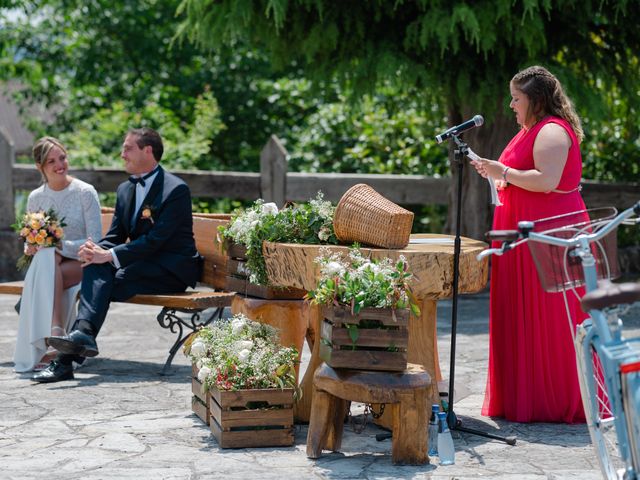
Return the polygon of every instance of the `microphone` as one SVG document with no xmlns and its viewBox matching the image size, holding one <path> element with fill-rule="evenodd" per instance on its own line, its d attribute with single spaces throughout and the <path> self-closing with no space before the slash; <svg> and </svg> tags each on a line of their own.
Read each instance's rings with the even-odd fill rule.
<svg viewBox="0 0 640 480">
<path fill-rule="evenodd" d="M 480 115 L 475 115 L 473 118 L 464 122 L 459 125 L 450 128 L 441 134 L 436 136 L 437 143 L 441 143 L 452 136 L 460 134 L 466 131 L 475 127 L 483 125 L 485 119 Z"/>
</svg>

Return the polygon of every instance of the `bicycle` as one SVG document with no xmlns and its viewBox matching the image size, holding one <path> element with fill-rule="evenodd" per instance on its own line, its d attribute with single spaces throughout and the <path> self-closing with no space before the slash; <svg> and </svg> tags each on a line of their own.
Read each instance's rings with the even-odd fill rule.
<svg viewBox="0 0 640 480">
<path fill-rule="evenodd" d="M 640 300 L 640 283 L 611 284 L 610 279 L 615 276 L 617 261 L 610 262 L 611 255 L 615 255 L 616 243 L 615 231 L 620 224 L 640 224 L 640 202 L 619 214 L 614 209 L 612 214 L 593 220 L 592 209 L 542 220 L 518 222 L 518 230 L 492 231 L 487 233 L 487 239 L 502 243 L 500 247 L 489 248 L 478 255 L 478 260 L 490 255 L 501 255 L 527 242 L 545 291 L 561 291 L 565 295 L 583 285 L 586 292 L 581 300 L 582 309 L 590 316 L 578 325 L 574 338 L 581 394 L 591 439 L 596 451 L 601 471 L 606 479 L 636 480 L 640 478 L 640 338 L 625 339 L 622 335 L 622 322 L 618 316 L 631 304 Z M 566 222 L 572 219 L 579 219 L 577 223 Z M 545 228 L 555 223 L 555 227 Z"/>
</svg>

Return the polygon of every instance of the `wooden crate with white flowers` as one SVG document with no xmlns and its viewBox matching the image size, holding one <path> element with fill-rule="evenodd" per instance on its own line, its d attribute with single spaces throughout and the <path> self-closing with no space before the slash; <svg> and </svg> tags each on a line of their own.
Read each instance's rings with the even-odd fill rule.
<svg viewBox="0 0 640 480">
<path fill-rule="evenodd" d="M 293 389 L 288 388 L 250 389 L 230 391 L 220 390 L 214 387 L 210 392 L 210 428 L 221 448 L 238 448 L 261 447 L 289 446 L 294 444 L 293 419 Z"/>
<path fill-rule="evenodd" d="M 241 312 L 214 324 L 203 328 L 186 341 L 184 346 L 185 354 L 190 357 L 193 367 L 192 374 L 193 411 L 209 424 L 211 430 L 221 448 L 242 448 L 292 445 L 294 441 L 293 428 L 293 410 L 294 396 L 298 387 L 295 368 L 300 355 L 295 347 L 284 347 L 278 341 L 278 332 L 274 327 L 251 320 Z"/>
<path fill-rule="evenodd" d="M 243 295 L 266 299 L 302 299 L 306 293 L 304 290 L 292 288 L 274 288 L 254 283 L 249 280 L 251 272 L 247 266 L 247 249 L 244 245 L 232 242 L 226 242 L 226 249 L 228 257 L 226 266 L 228 274 L 226 278 L 226 290 L 236 292 Z"/>
<path fill-rule="evenodd" d="M 344 368 L 389 371 L 404 371 L 407 367 L 407 353 L 410 315 L 409 309 L 373 308 L 362 309 L 358 315 L 353 315 L 348 306 L 324 306 L 322 311 L 324 318 L 321 327 L 321 336 L 319 350 L 320 358 L 333 368 Z"/>
<path fill-rule="evenodd" d="M 198 378 L 198 374 L 199 370 L 194 363 L 192 366 L 192 411 L 204 422 L 209 426 L 210 420 L 210 412 L 209 407 L 210 399 L 210 395 L 209 391 L 205 389 L 203 384 Z"/>
</svg>

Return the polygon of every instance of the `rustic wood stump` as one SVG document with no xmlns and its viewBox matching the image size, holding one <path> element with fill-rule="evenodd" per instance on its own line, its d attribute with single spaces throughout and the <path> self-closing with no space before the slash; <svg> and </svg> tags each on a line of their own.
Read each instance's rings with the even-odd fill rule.
<svg viewBox="0 0 640 480">
<path fill-rule="evenodd" d="M 297 399 L 294 408 L 294 414 L 297 423 L 308 423 L 311 413 L 313 394 L 313 379 L 315 371 L 322 363 L 319 352 L 321 343 L 320 338 L 321 323 L 323 319 L 320 306 L 310 304 L 310 302 L 304 301 L 303 317 L 307 319 L 307 329 L 305 337 L 311 353 L 310 359 L 300 384 L 300 388 L 302 391 L 302 397 Z"/>
<path fill-rule="evenodd" d="M 427 394 L 431 379 L 427 372 L 419 365 L 409 364 L 405 372 L 380 372 L 342 369 L 335 369 L 323 363 L 316 371 L 314 377 L 314 395 L 307 440 L 307 457 L 315 459 L 319 458 L 324 448 L 334 451 L 340 450 L 344 421 L 347 411 L 348 400 L 366 403 L 384 403 L 391 412 L 392 422 L 392 463 L 398 464 L 420 465 L 428 462 L 427 447 Z"/>
<path fill-rule="evenodd" d="M 453 264 L 454 248 L 452 236 L 432 234 L 412 234 L 409 246 L 400 250 L 373 248 L 361 248 L 364 256 L 379 259 L 387 257 L 397 260 L 402 254 L 409 264 L 410 271 L 414 276 L 411 286 L 416 297 L 420 303 L 421 317 L 409 323 L 409 342 L 407 356 L 409 362 L 424 366 L 431 379 L 428 394 L 428 414 L 431 403 L 439 403 L 440 399 L 437 382 L 442 380 L 438 358 L 436 326 L 437 299 L 450 297 L 453 292 Z M 319 267 L 313 260 L 319 256 L 321 245 L 310 245 L 264 242 L 263 248 L 269 280 L 272 284 L 310 290 L 314 289 L 319 275 Z M 472 293 L 480 291 L 486 286 L 488 275 L 488 260 L 477 261 L 475 256 L 488 246 L 483 242 L 463 237 L 460 256 L 459 293 Z M 321 319 L 313 315 L 309 320 L 310 331 L 306 338 L 313 338 L 313 348 L 309 369 L 314 368 L 322 362 L 318 359 Z M 301 384 L 304 393 L 303 398 L 308 401 L 312 390 L 312 371 L 310 375 L 305 374 Z M 392 423 L 391 415 L 386 413 L 376 422 L 388 428 Z M 295 417 L 300 419 L 309 418 L 310 412 L 306 404 L 304 409 L 299 408 Z M 348 253 L 349 246 L 325 246 L 334 252 Z"/>
</svg>

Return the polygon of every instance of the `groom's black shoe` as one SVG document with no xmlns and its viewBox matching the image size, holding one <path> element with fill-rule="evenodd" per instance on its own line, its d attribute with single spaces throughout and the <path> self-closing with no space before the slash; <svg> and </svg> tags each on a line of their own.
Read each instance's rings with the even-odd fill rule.
<svg viewBox="0 0 640 480">
<path fill-rule="evenodd" d="M 51 383 L 66 380 L 70 380 L 74 379 L 73 369 L 73 365 L 65 365 L 56 360 L 52 360 L 46 369 L 36 373 L 31 378 L 31 380 L 40 383 Z"/>
<path fill-rule="evenodd" d="M 93 357 L 99 354 L 95 338 L 79 330 L 75 330 L 65 336 L 56 336 L 48 337 L 47 341 L 48 345 L 54 348 L 64 354 L 78 355 L 84 357 Z"/>
</svg>

